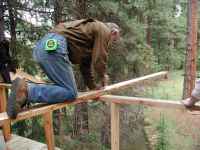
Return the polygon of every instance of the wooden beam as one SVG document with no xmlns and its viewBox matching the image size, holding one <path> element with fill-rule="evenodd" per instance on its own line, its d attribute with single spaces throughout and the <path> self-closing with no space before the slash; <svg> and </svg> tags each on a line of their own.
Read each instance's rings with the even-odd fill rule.
<svg viewBox="0 0 200 150">
<path fill-rule="evenodd" d="M 100 90 L 104 92 L 108 91 L 112 91 L 121 88 L 119 89 L 129 86 L 139 83 L 140 83 L 147 80 L 150 80 L 163 79 L 161 78 L 166 79 L 168 75 L 168 72 L 167 71 L 163 71 L 161 72 L 155 73 L 148 75 L 144 76 L 129 80 L 120 82 L 112 85 L 107 86 L 102 90 Z M 35 80 L 35 83 L 44 83 L 44 81 L 38 80 L 33 77 L 30 75 L 28 75 L 32 77 L 27 77 L 27 79 L 29 79 L 34 82 Z M 0 87 L 1 86 L 9 88 L 11 87 L 11 84 L 0 83 Z M 25 76 L 21 76 L 19 77 L 23 77 Z M 26 76 L 25 77 L 26 79 Z"/>
<path fill-rule="evenodd" d="M 68 102 L 70 101 L 63 103 L 58 103 L 56 104 L 43 106 L 39 108 L 36 108 L 32 109 L 19 113 L 15 121 L 26 119 L 31 117 L 40 115 L 49 111 L 53 111 L 67 106 L 69 104 L 75 104 L 79 103 L 93 99 L 96 99 L 103 95 L 108 93 L 109 92 L 120 89 L 136 84 L 149 80 L 161 78 L 166 78 L 167 74 L 168 73 L 164 71 L 164 72 L 155 73 L 150 75 L 148 75 L 134 79 L 126 81 L 111 85 L 105 87 L 104 89 L 93 91 L 88 92 L 80 94 L 74 102 Z M 6 113 L 1 113 L 0 116 L 0 123 L 4 121 L 4 120 L 8 120 L 9 118 Z M 0 85 L 1 87 L 1 83 Z"/>
<path fill-rule="evenodd" d="M 0 83 L 0 87 L 10 88 L 11 86 L 11 84 L 4 83 Z"/>
<path fill-rule="evenodd" d="M 111 103 L 111 150 L 119 150 L 119 143 L 120 139 L 119 141 L 120 136 L 119 131 L 119 121 L 120 123 L 119 119 L 120 121 L 119 112 L 119 107 L 120 107 L 119 105 L 115 103 Z"/>
<path fill-rule="evenodd" d="M 151 107 L 165 108 L 170 109 L 184 109 L 186 110 L 185 106 L 181 103 L 181 101 L 164 100 L 158 99 L 144 98 L 134 97 L 120 96 L 108 95 L 104 95 L 99 98 L 99 100 L 103 101 L 110 102 L 118 104 L 138 104 Z M 191 111 L 195 110 L 200 110 L 200 106 L 198 105 L 195 106 L 189 109 Z"/>
<path fill-rule="evenodd" d="M 55 148 L 54 138 L 53 125 L 52 112 L 48 112 L 44 114 L 43 113 L 44 125 L 45 133 L 46 141 L 48 148 L 48 150 L 54 150 Z"/>
<path fill-rule="evenodd" d="M 58 104 L 48 105 L 43 105 L 37 108 L 38 107 L 34 108 L 31 108 L 27 110 L 25 110 L 21 112 L 18 114 L 16 119 L 10 121 L 15 122 L 22 120 L 34 117 L 49 112 L 65 107 L 70 104 L 70 105 L 74 104 L 78 104 L 84 102 L 81 100 L 77 100 L 73 102 L 67 102 Z M 9 118 L 6 112 L 2 112 L 4 113 L 0 113 L 0 124 L 7 120 L 9 120 Z"/>
<path fill-rule="evenodd" d="M 137 84 L 143 82 L 151 80 L 166 79 L 168 75 L 168 72 L 167 71 L 163 71 L 161 72 L 155 73 L 148 75 L 144 76 L 129 80 L 118 83 L 105 87 L 105 89 L 101 92 L 105 92 L 103 93 L 113 91 L 119 89 L 121 90 L 123 88 Z"/>
<path fill-rule="evenodd" d="M 6 88 L 4 87 L 0 87 L 0 112 L 4 112 L 6 111 L 7 103 L 6 98 L 7 100 Z M 10 140 L 11 136 L 11 129 L 10 120 L 6 120 L 5 122 L 2 122 L 3 130 L 4 137 L 6 141 Z"/>
</svg>

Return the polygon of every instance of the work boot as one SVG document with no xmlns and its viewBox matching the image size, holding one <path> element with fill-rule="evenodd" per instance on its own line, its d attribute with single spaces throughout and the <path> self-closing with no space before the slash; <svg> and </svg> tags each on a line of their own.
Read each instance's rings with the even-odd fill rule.
<svg viewBox="0 0 200 150">
<path fill-rule="evenodd" d="M 194 106 L 196 102 L 197 102 L 200 100 L 194 97 L 189 97 L 191 98 L 187 98 L 187 99 L 182 101 L 182 102 L 184 106 L 189 108 Z"/>
<path fill-rule="evenodd" d="M 16 118 L 18 113 L 19 113 L 23 106 L 25 106 L 27 102 L 27 84 L 25 80 L 24 79 L 16 78 L 13 82 L 11 88 L 11 92 L 9 98 L 8 96 L 7 109 L 7 113 L 10 118 L 14 119 Z"/>
</svg>

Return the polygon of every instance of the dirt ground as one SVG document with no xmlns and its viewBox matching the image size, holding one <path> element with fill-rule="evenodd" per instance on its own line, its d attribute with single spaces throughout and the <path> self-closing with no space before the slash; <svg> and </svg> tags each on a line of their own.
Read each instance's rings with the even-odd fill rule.
<svg viewBox="0 0 200 150">
<path fill-rule="evenodd" d="M 148 108 L 148 109 L 145 114 L 146 125 L 145 129 L 152 149 L 154 149 L 157 142 L 158 134 L 156 128 L 156 124 L 158 124 L 162 114 L 164 117 L 166 121 L 169 130 L 168 131 L 169 141 L 174 144 L 178 144 L 177 145 L 173 147 L 180 147 L 176 149 L 181 149 L 182 146 L 183 148 L 187 150 L 186 146 L 187 147 L 191 149 L 190 150 L 194 149 L 195 150 L 199 147 L 200 137 L 200 112 L 193 112 L 186 110 L 176 110 L 158 109 L 154 109 Z"/>
</svg>

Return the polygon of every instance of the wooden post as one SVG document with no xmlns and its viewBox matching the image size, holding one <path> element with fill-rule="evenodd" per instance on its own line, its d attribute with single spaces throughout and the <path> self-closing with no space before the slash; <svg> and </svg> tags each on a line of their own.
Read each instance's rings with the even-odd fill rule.
<svg viewBox="0 0 200 150">
<path fill-rule="evenodd" d="M 53 130 L 53 126 L 52 122 L 53 124 L 52 117 L 52 112 L 48 112 L 44 114 L 43 115 L 44 121 L 44 125 L 45 133 L 46 141 L 48 148 L 48 150 L 53 150 L 55 149 L 54 136 Z"/>
<path fill-rule="evenodd" d="M 111 103 L 111 150 L 119 150 L 119 135 L 120 137 L 119 132 L 119 105 L 114 103 Z"/>
<path fill-rule="evenodd" d="M 0 87 L 0 112 L 5 112 L 6 110 L 7 105 L 6 107 L 6 103 L 7 104 L 6 98 L 7 100 L 6 89 L 5 87 Z M 6 120 L 5 122 L 4 120 L 3 127 L 3 132 L 5 140 L 8 141 L 11 137 L 11 129 L 10 120 Z"/>
</svg>

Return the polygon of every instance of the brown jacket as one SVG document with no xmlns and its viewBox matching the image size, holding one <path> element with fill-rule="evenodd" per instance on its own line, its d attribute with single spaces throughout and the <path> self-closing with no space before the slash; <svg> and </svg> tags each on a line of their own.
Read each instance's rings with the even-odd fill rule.
<svg viewBox="0 0 200 150">
<path fill-rule="evenodd" d="M 110 38 L 110 31 L 108 27 L 103 23 L 99 21 L 92 19 L 81 19 L 83 20 L 78 20 L 70 22 L 62 23 L 59 24 L 52 29 L 51 32 L 55 32 L 64 36 L 67 40 L 68 44 L 69 58 L 73 64 L 80 64 L 80 70 L 83 76 L 84 80 L 86 84 L 90 89 L 94 89 L 96 86 L 94 80 L 94 70 L 98 75 L 101 81 L 102 80 L 106 72 L 106 65 L 108 54 L 108 45 L 109 47 L 111 41 Z"/>
</svg>

